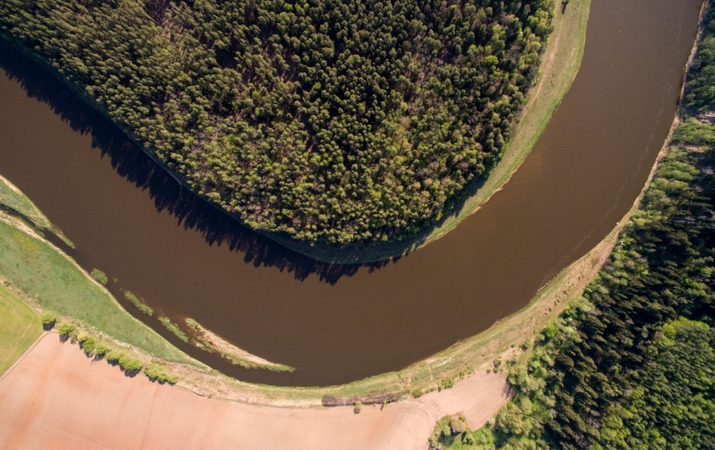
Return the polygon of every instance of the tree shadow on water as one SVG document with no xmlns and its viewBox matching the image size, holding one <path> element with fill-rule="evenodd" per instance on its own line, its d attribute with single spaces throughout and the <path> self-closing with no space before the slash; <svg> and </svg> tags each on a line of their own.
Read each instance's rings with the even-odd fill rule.
<svg viewBox="0 0 715 450">
<path fill-rule="evenodd" d="M 389 260 L 365 264 L 332 264 L 318 261 L 288 249 L 267 237 L 249 229 L 227 213 L 192 192 L 136 145 L 110 120 L 87 103 L 65 83 L 60 80 L 56 72 L 45 67 L 8 42 L 0 39 L 0 66 L 11 79 L 19 81 L 29 97 L 37 99 L 49 105 L 74 131 L 92 136 L 92 146 L 99 149 L 102 155 L 109 157 L 112 165 L 119 175 L 147 192 L 158 211 L 167 211 L 177 219 L 177 223 L 185 228 L 199 231 L 209 245 L 226 245 L 233 251 L 244 253 L 244 260 L 256 266 L 271 266 L 293 274 L 296 279 L 304 280 L 314 273 L 322 281 L 335 285 L 343 276 L 353 276 L 362 266 L 371 271 L 387 265 Z"/>
</svg>

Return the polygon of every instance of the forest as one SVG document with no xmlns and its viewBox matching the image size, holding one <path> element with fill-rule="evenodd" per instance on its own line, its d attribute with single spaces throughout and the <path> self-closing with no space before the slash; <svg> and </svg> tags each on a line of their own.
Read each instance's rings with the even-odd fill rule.
<svg viewBox="0 0 715 450">
<path fill-rule="evenodd" d="M 681 113 L 682 122 L 674 132 L 670 145 L 640 206 L 626 226 L 607 263 L 579 299 L 573 301 L 561 315 L 541 332 L 527 360 L 513 364 L 508 375 L 515 395 L 490 424 L 481 429 L 458 436 L 441 436 L 450 442 L 443 448 L 557 448 L 570 449 L 593 448 L 649 449 L 666 448 L 715 448 L 715 123 L 715 94 L 715 13 L 712 8 L 705 14 L 702 38 L 687 77 Z"/>
<path fill-rule="evenodd" d="M 50 65 L 200 195 L 227 210 L 254 229 L 281 233 L 306 242 L 339 246 L 399 240 L 410 236 L 448 212 L 471 181 L 485 178 L 501 156 L 528 89 L 535 81 L 540 52 L 551 30 L 552 0 L 399 0 L 391 1 L 323 0 L 5 0 L 0 3 L 0 35 L 22 45 Z"/>
</svg>

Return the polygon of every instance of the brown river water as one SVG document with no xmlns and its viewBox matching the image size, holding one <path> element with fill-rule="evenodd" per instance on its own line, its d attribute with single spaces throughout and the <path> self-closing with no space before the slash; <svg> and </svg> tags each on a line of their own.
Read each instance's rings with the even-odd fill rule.
<svg viewBox="0 0 715 450">
<path fill-rule="evenodd" d="M 577 79 L 533 152 L 501 192 L 448 235 L 394 262 L 360 266 L 333 266 L 313 261 L 252 232 L 188 192 L 132 144 L 115 126 L 80 100 L 49 73 L 3 43 L 0 52 L 0 173 L 21 188 L 78 247 L 69 253 L 86 269 L 98 268 L 119 281 L 108 286 L 117 294 L 125 288 L 176 321 L 188 316 L 247 351 L 274 362 L 296 367 L 295 373 L 283 374 L 238 368 L 183 343 L 118 296 L 127 309 L 184 350 L 221 371 L 247 381 L 287 385 L 326 385 L 343 383 L 402 368 L 484 330 L 502 318 L 522 308 L 549 279 L 604 238 L 633 204 L 665 139 L 676 109 L 685 66 L 696 32 L 700 0 L 593 0 L 583 63 Z"/>
</svg>

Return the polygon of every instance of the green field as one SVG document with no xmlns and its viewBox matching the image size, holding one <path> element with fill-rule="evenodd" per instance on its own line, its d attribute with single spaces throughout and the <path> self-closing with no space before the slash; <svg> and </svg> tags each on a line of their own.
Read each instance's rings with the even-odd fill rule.
<svg viewBox="0 0 715 450">
<path fill-rule="evenodd" d="M 30 346 L 37 338 L 41 334 L 42 330 L 39 314 L 5 288 L 0 285 L 0 375 L 4 373 Z"/>
</svg>

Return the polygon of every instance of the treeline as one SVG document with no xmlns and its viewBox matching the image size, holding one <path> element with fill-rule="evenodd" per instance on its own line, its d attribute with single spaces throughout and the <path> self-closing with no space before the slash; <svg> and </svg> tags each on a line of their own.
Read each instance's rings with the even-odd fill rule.
<svg viewBox="0 0 715 450">
<path fill-rule="evenodd" d="M 282 232 L 305 241 L 342 245 L 353 242 L 389 241 L 405 237 L 441 217 L 472 178 L 485 177 L 500 157 L 514 121 L 534 76 L 540 50 L 550 31 L 552 0 L 405 0 L 401 1 L 313 0 L 302 1 L 266 0 L 143 0 L 5 0 L 0 3 L 0 31 L 23 42 L 51 63 L 61 74 L 105 108 L 110 116 L 200 193 L 236 215 L 253 228 Z"/>
<path fill-rule="evenodd" d="M 702 44 L 689 74 L 684 104 L 693 112 L 676 131 L 669 150 L 639 208 L 625 228 L 606 266 L 579 299 L 543 330 L 527 362 L 513 366 L 509 379 L 517 393 L 490 425 L 470 435 L 480 448 L 715 448 L 715 202 L 715 127 L 711 120 L 715 105 L 704 86 L 715 68 L 712 39 L 715 34 L 715 14 L 710 10 Z"/>
</svg>

